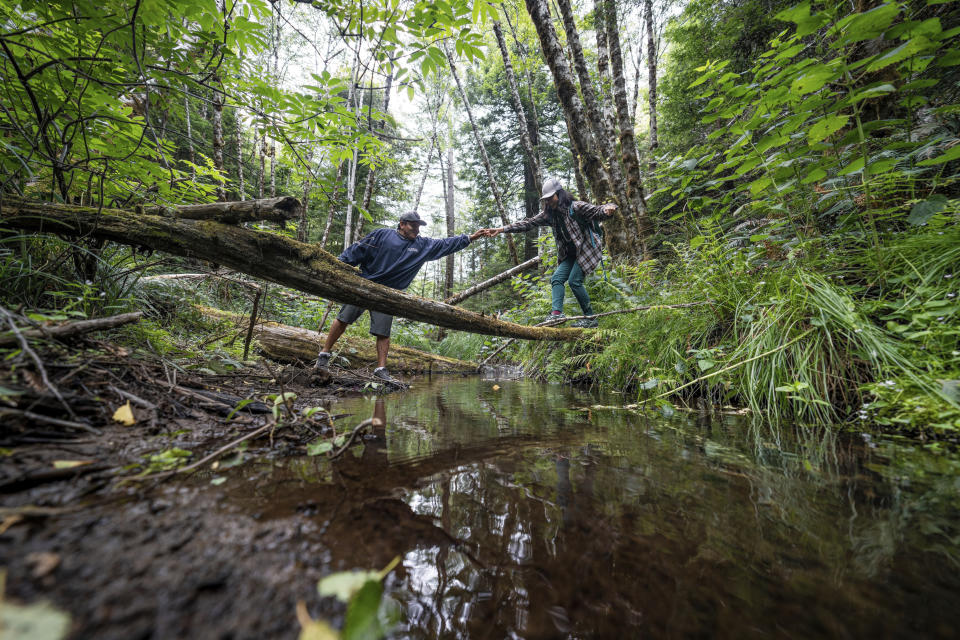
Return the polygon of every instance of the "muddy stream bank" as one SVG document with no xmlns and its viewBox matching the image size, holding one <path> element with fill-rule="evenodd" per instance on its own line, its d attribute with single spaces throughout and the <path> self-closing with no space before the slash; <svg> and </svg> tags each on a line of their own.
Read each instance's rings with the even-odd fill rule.
<svg viewBox="0 0 960 640">
<path fill-rule="evenodd" d="M 385 580 L 385 597 L 398 618 L 391 637 L 429 638 L 684 637 L 954 637 L 960 609 L 960 535 L 956 517 L 960 484 L 953 458 L 905 441 L 850 434 L 752 427 L 739 417 L 710 413 L 645 414 L 621 409 L 624 399 L 531 382 L 455 377 L 416 379 L 410 392 L 325 400 L 329 410 L 347 427 L 377 415 L 386 422 L 333 462 L 281 441 L 232 454 L 218 468 L 148 486 L 137 484 L 82 491 L 82 483 L 50 485 L 3 497 L 5 509 L 50 505 L 11 525 L 0 536 L 0 562 L 8 568 L 7 595 L 25 603 L 48 599 L 72 616 L 72 638 L 294 638 L 300 630 L 294 608 L 302 599 L 311 615 L 341 625 L 345 605 L 317 594 L 317 580 L 335 571 L 384 568 L 395 556 L 402 560 Z"/>
</svg>

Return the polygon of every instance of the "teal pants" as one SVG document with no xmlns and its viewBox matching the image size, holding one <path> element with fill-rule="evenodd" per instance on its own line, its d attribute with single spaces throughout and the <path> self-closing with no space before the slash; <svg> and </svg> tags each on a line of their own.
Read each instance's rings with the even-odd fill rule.
<svg viewBox="0 0 960 640">
<path fill-rule="evenodd" d="M 568 283 L 582 310 L 584 315 L 594 315 L 588 293 L 584 285 L 585 275 L 574 255 L 559 263 L 551 278 L 552 296 L 552 310 L 556 312 L 562 312 L 565 293 L 564 285 Z"/>
</svg>

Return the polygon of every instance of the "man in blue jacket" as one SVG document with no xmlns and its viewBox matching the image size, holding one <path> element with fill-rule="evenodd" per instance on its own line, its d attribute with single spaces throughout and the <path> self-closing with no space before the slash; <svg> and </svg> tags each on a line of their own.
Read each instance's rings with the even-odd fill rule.
<svg viewBox="0 0 960 640">
<path fill-rule="evenodd" d="M 401 215 L 397 229 L 378 229 L 350 246 L 339 256 L 339 260 L 351 265 L 360 267 L 362 277 L 386 286 L 402 290 L 408 287 L 426 261 L 439 259 L 463 249 L 476 239 L 488 235 L 486 230 L 479 230 L 469 236 L 465 234 L 448 238 L 436 239 L 420 236 L 420 227 L 426 224 L 414 210 Z M 389 383 L 398 383 L 386 369 L 393 316 L 378 311 L 370 311 L 370 333 L 375 336 L 378 364 L 373 376 Z M 343 306 L 330 328 L 323 349 L 319 352 L 316 367 L 323 370 L 328 366 L 332 349 L 349 325 L 358 319 L 366 309 L 350 304 Z"/>
</svg>

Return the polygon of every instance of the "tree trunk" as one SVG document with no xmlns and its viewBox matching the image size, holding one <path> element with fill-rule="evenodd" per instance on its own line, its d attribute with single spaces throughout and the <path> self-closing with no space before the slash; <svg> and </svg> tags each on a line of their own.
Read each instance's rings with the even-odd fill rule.
<svg viewBox="0 0 960 640">
<path fill-rule="evenodd" d="M 567 36 L 567 43 L 571 53 L 573 62 L 580 84 L 581 91 L 591 132 L 598 144 L 603 145 L 603 139 L 609 140 L 605 134 L 602 121 L 602 116 L 584 55 L 571 6 L 569 0 L 558 0 L 558 5 L 561 13 L 563 25 Z"/>
<path fill-rule="evenodd" d="M 196 161 L 194 145 L 192 133 L 191 110 L 189 96 L 185 85 L 183 86 L 184 94 L 184 100 L 185 118 L 186 132 L 188 147 L 188 157 L 191 164 L 191 180 L 196 180 L 196 171 L 195 167 Z"/>
<path fill-rule="evenodd" d="M 518 54 L 524 62 L 524 71 L 526 79 L 528 97 L 528 101 L 530 108 L 530 133 L 537 162 L 537 165 L 540 169 L 542 178 L 543 164 L 540 154 L 539 139 L 539 125 L 538 114 L 535 100 L 533 94 L 534 81 L 530 72 L 529 66 L 526 61 L 520 41 L 509 17 L 509 13 L 504 10 L 504 16 L 511 30 L 515 45 Z"/>
<path fill-rule="evenodd" d="M 488 182 L 504 226 L 511 224 L 504 207 L 500 189 L 494 174 L 493 169 L 474 119 L 470 105 L 458 75 L 453 58 L 448 49 L 444 46 L 447 59 L 460 96 L 468 116 L 474 136 L 480 152 L 488 178 Z M 519 264 L 520 260 L 512 237 L 508 233 L 507 237 L 508 247 L 514 264 Z"/>
<path fill-rule="evenodd" d="M 533 146 L 525 113 L 522 105 L 510 56 L 503 34 L 500 22 L 494 19 L 493 27 L 501 54 L 510 90 L 511 101 L 519 124 L 522 148 L 531 167 L 536 191 L 540 192 L 542 181 L 541 171 L 538 157 Z"/>
<path fill-rule="evenodd" d="M 413 205 L 413 210 L 418 210 L 424 187 L 429 173 L 431 157 L 435 146 L 437 136 L 434 130 L 426 157 L 426 161 L 423 170 L 423 172 L 418 190 Z"/>
<path fill-rule="evenodd" d="M 238 199 L 242 201 L 246 199 L 245 188 L 243 160 L 241 117 L 241 113 L 239 107 L 235 111 L 236 124 L 235 131 L 235 137 L 237 152 L 237 161 L 239 188 Z"/>
<path fill-rule="evenodd" d="M 656 149 L 658 145 L 657 110 L 657 53 L 654 36 L 653 4 L 651 0 L 644 0 L 645 23 L 647 34 L 647 56 L 649 92 L 650 146 L 651 151 Z M 651 156 L 651 168 L 655 168 L 655 161 Z"/>
<path fill-rule="evenodd" d="M 27 202 L 13 199 L 0 202 L 0 222 L 9 228 L 73 235 L 83 235 L 215 262 L 255 277 L 329 299 L 448 328 L 487 335 L 539 340 L 572 340 L 583 336 L 583 330 L 525 326 L 503 321 L 393 289 L 362 278 L 355 270 L 321 249 L 277 234 L 212 222 L 168 218 L 121 210 Z"/>
<path fill-rule="evenodd" d="M 446 227 L 447 237 L 453 237 L 455 230 L 455 212 L 454 199 L 455 195 L 454 182 L 454 171 L 453 166 L 454 156 L 452 144 L 452 139 L 447 150 L 447 163 L 446 170 L 447 176 L 446 183 L 447 187 L 446 192 Z M 452 293 L 454 277 L 454 262 L 455 254 L 446 255 L 444 291 L 444 298 L 449 297 Z"/>
<path fill-rule="evenodd" d="M 223 135 L 222 124 L 223 94 L 217 87 L 218 81 L 215 77 L 213 97 L 213 154 L 214 166 L 219 172 L 223 173 Z M 221 201 L 225 200 L 225 191 L 221 182 L 217 181 L 216 192 L 217 199 Z"/>
<path fill-rule="evenodd" d="M 258 128 L 256 133 L 261 134 L 257 137 L 255 142 L 258 156 L 259 164 L 257 183 L 257 196 L 260 200 L 264 198 L 265 161 L 265 146 L 266 135 L 265 128 Z"/>
<path fill-rule="evenodd" d="M 371 165 L 368 170 L 362 205 L 364 210 L 369 211 L 376 175 L 376 171 Z M 391 65 L 387 78 L 383 106 L 383 111 L 384 115 L 388 114 L 392 88 L 393 75 L 392 60 Z M 383 131 L 386 125 L 386 121 L 381 119 L 376 128 L 377 131 Z M 362 227 L 362 218 L 358 221 L 357 235 L 359 238 Z M 371 94 L 370 109 L 372 109 L 373 99 L 372 91 Z"/>
<path fill-rule="evenodd" d="M 356 175 L 358 160 L 358 150 L 354 148 L 348 169 L 346 197 L 347 201 L 344 232 L 344 250 L 352 244 L 353 232 L 352 224 L 353 210 L 356 182 Z"/>
<path fill-rule="evenodd" d="M 649 219 L 644 192 L 643 183 L 631 117 L 626 95 L 626 86 L 620 45 L 619 30 L 615 4 L 614 0 L 601 0 L 604 4 L 604 17 L 613 75 L 613 90 L 620 132 L 621 158 L 627 178 L 627 199 L 631 202 L 638 241 L 645 259 L 648 255 L 646 242 L 652 231 L 652 225 Z"/>
<path fill-rule="evenodd" d="M 546 0 L 524 0 L 537 32 L 545 59 L 551 71 L 567 121 L 569 135 L 574 148 L 575 156 L 579 157 L 582 168 L 593 194 L 593 198 L 598 201 L 607 200 L 615 191 L 610 175 L 600 160 L 583 106 L 578 96 L 575 81 L 553 27 Z"/>
<path fill-rule="evenodd" d="M 305 159 L 307 172 L 304 181 L 303 188 L 302 205 L 297 226 L 297 238 L 299 242 L 307 242 L 309 221 L 307 216 L 310 196 L 312 188 L 312 171 L 311 166 L 313 154 L 312 148 L 306 155 Z"/>
<path fill-rule="evenodd" d="M 600 84 L 599 99 L 599 106 L 601 113 L 601 121 L 605 139 L 612 142 L 616 137 L 611 96 L 613 82 L 610 73 L 610 47 L 604 25 L 604 8 L 601 0 L 595 0 L 595 29 L 597 45 L 597 60 L 598 76 Z M 611 156 L 611 163 L 613 163 L 614 156 Z"/>
<path fill-rule="evenodd" d="M 325 249 L 328 240 L 336 205 L 337 195 L 342 174 L 344 164 L 342 160 L 338 165 L 333 187 L 333 192 L 328 202 L 328 212 L 323 234 L 320 244 L 321 249 Z"/>
</svg>

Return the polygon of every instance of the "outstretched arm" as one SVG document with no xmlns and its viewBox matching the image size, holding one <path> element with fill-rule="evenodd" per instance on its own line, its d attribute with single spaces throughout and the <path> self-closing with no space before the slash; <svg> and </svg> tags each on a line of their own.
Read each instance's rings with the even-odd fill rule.
<svg viewBox="0 0 960 640">
<path fill-rule="evenodd" d="M 549 215 L 545 210 L 535 216 L 523 219 L 515 223 L 503 227 L 480 230 L 486 232 L 487 237 L 495 237 L 501 233 L 521 233 L 538 226 L 544 226 L 549 224 Z"/>
</svg>

